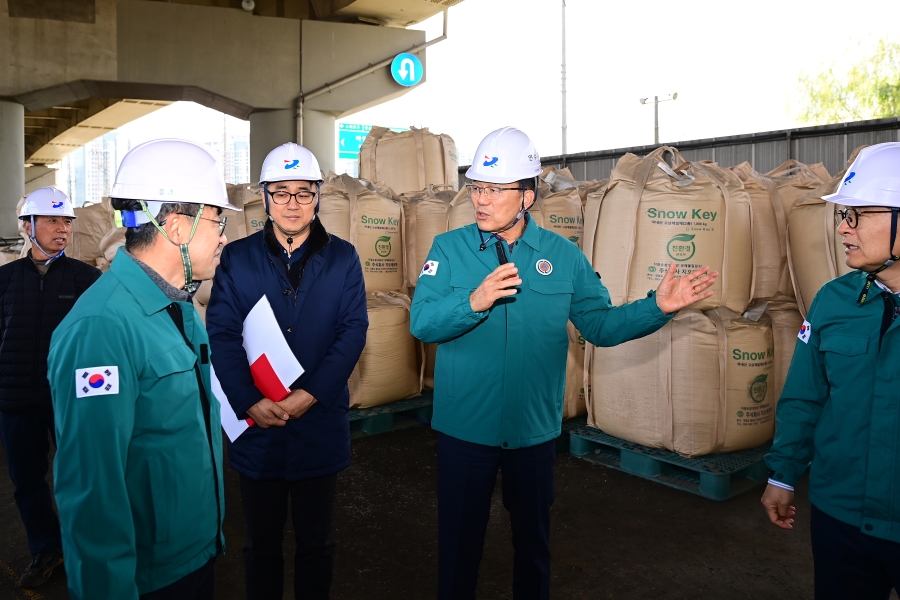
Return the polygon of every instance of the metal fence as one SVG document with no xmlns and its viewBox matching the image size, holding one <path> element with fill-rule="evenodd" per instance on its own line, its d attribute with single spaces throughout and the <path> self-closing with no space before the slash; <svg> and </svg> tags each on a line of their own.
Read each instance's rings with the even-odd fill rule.
<svg viewBox="0 0 900 600">
<path fill-rule="evenodd" d="M 688 161 L 711 160 L 726 168 L 748 161 L 759 173 L 767 173 L 790 158 L 806 164 L 823 163 L 829 172 L 834 174 L 842 170 L 854 149 L 860 146 L 900 140 L 900 117 L 837 124 L 671 143 L 666 144 L 679 149 Z M 577 180 L 608 179 L 618 159 L 626 153 L 644 155 L 654 150 L 656 145 L 641 146 L 541 158 L 544 166 L 568 167 Z M 465 173 L 468 166 L 459 168 L 460 186 L 466 182 Z"/>
</svg>

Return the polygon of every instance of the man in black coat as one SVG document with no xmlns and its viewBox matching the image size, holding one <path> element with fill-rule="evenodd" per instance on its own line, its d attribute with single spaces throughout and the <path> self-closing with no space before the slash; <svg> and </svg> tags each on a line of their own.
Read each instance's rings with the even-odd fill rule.
<svg viewBox="0 0 900 600">
<path fill-rule="evenodd" d="M 49 443 L 48 435 L 55 440 L 54 423 L 47 373 L 47 361 L 52 333 L 84 291 L 100 277 L 101 273 L 97 268 L 65 256 L 64 251 L 71 237 L 74 212 L 70 201 L 62 191 L 52 187 L 44 187 L 33 192 L 26 198 L 20 218 L 33 245 L 27 256 L 0 267 L 0 424 L 0 438 L 6 454 L 9 472 L 15 488 L 14 497 L 26 530 L 32 562 L 22 573 L 19 584 L 27 589 L 45 583 L 62 560 L 60 529 L 47 482 Z"/>
<path fill-rule="evenodd" d="M 229 445 L 229 463 L 240 475 L 241 500 L 248 534 L 244 554 L 247 600 L 280 600 L 283 596 L 284 567 L 283 540 L 289 505 L 296 542 L 293 575 L 295 600 L 327 600 L 330 596 L 335 544 L 332 523 L 338 473 L 350 465 L 349 391 L 347 383 L 365 345 L 368 321 L 364 280 L 359 255 L 351 244 L 328 233 L 316 216 L 322 179 L 316 158 L 305 148 L 289 142 L 273 150 L 264 161 L 260 181 L 269 217 L 263 231 L 224 246 L 206 311 L 212 362 L 224 392 L 238 418 L 252 417 L 255 424 Z M 269 331 L 266 335 L 281 335 L 305 371 L 294 382 L 282 382 L 289 394 L 278 403 L 257 388 L 243 343 L 243 322 L 261 299 L 266 299 L 280 330 Z"/>
</svg>

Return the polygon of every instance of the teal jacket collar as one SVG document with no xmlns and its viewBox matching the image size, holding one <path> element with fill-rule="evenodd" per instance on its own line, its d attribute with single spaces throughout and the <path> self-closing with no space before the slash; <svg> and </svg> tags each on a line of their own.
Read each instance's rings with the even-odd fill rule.
<svg viewBox="0 0 900 600">
<path fill-rule="evenodd" d="M 110 272 L 120 281 L 123 286 L 135 299 L 146 315 L 154 314 L 166 308 L 172 302 L 144 271 L 131 258 L 124 250 L 124 247 L 120 247 L 110 268 Z"/>
<path fill-rule="evenodd" d="M 526 226 L 523 234 L 520 240 L 530 246 L 533 250 L 538 251 L 540 250 L 540 234 L 538 226 L 535 223 L 533 218 L 526 212 L 523 218 L 526 220 Z M 498 238 L 494 238 L 486 245 L 489 247 L 498 242 Z M 475 231 L 477 235 L 479 231 L 476 224 Z M 481 232 L 480 236 L 484 236 L 487 232 Z"/>
</svg>

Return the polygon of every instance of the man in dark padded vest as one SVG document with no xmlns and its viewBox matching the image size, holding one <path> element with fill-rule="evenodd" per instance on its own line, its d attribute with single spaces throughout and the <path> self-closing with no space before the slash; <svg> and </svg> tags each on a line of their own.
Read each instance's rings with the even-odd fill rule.
<svg viewBox="0 0 900 600">
<path fill-rule="evenodd" d="M 0 304 L 2 311 L 0 322 L 0 436 L 6 455 L 9 473 L 15 488 L 14 497 L 26 531 L 32 562 L 21 574 L 20 585 L 28 589 L 45 583 L 62 560 L 59 522 L 53 507 L 47 482 L 49 439 L 55 439 L 51 394 L 47 378 L 47 360 L 51 335 L 81 294 L 102 275 L 97 268 L 66 256 L 64 252 L 71 239 L 75 216 L 71 202 L 63 192 L 53 187 L 44 187 L 33 192 L 26 198 L 20 217 L 33 245 L 27 256 L 0 267 Z"/>
</svg>

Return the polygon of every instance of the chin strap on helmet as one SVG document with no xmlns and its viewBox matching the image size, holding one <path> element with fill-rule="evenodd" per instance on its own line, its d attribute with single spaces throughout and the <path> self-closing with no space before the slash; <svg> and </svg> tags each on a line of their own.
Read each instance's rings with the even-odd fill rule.
<svg viewBox="0 0 900 600">
<path fill-rule="evenodd" d="M 891 209 L 891 226 L 889 254 L 892 257 L 881 266 L 875 270 L 867 274 L 865 285 L 858 299 L 858 303 L 861 304 L 865 302 L 867 298 L 872 285 L 876 278 L 876 275 L 894 264 L 895 262 L 900 261 L 900 255 L 894 254 L 894 246 L 896 242 L 898 230 L 898 217 L 900 217 L 900 208 L 895 207 Z"/>
<path fill-rule="evenodd" d="M 47 261 L 43 264 L 47 265 L 64 254 L 64 252 L 68 244 L 57 253 L 53 255 L 43 249 L 37 241 L 35 234 L 36 231 L 35 226 L 35 219 L 34 215 L 30 215 L 31 231 L 29 238 L 32 244 L 41 251 L 44 255 L 49 257 Z"/>
<path fill-rule="evenodd" d="M 499 235 L 513 228 L 524 215 L 526 211 L 525 202 L 525 192 L 529 190 L 523 190 L 522 205 L 514 220 L 507 226 L 490 234 L 486 241 L 484 238 L 483 233 L 479 228 L 479 235 L 482 242 L 479 247 L 479 251 L 484 251 L 489 243 L 494 239 L 499 239 Z M 538 184 L 537 177 L 535 177 L 534 199 L 532 205 L 537 201 L 538 193 Z"/>
<path fill-rule="evenodd" d="M 187 293 L 194 294 L 200 286 L 200 282 L 193 281 L 192 275 L 192 265 L 189 253 L 188 247 L 194 236 L 202 216 L 205 205 L 201 204 L 199 209 L 197 215 L 193 217 L 194 221 L 191 229 L 189 238 L 187 242 L 182 244 L 178 244 L 169 238 L 161 223 L 158 222 L 155 217 L 149 210 L 145 202 L 141 199 L 140 203 L 144 214 L 149 218 L 149 222 L 171 243 L 178 246 L 181 255 L 184 272 L 185 284 L 183 288 Z"/>
</svg>

